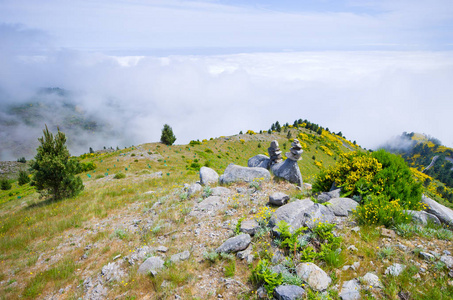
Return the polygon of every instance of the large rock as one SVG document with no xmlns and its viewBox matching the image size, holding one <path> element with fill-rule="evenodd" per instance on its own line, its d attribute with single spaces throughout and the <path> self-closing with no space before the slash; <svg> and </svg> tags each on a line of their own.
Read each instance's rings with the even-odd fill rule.
<svg viewBox="0 0 453 300">
<path fill-rule="evenodd" d="M 257 221 L 253 219 L 249 220 L 245 220 L 241 222 L 240 231 L 241 232 L 246 233 L 252 236 L 255 235 L 256 232 L 260 227 Z"/>
<path fill-rule="evenodd" d="M 303 182 L 302 177 L 297 161 L 291 159 L 287 159 L 284 161 L 276 164 L 271 167 L 271 170 L 274 175 L 280 178 L 282 178 L 292 183 L 294 183 L 298 185 L 298 186 L 302 186 Z"/>
<path fill-rule="evenodd" d="M 270 160 L 268 156 L 261 154 L 259 154 L 253 157 L 248 160 L 248 167 L 260 167 L 264 168 L 269 169 Z"/>
<path fill-rule="evenodd" d="M 353 210 L 355 210 L 358 204 L 357 202 L 349 198 L 333 198 L 327 202 L 328 204 L 328 208 L 337 216 L 345 217 L 352 213 Z"/>
<path fill-rule="evenodd" d="M 311 229 L 315 227 L 315 225 L 321 222 L 323 223 L 327 222 L 329 223 L 333 223 L 335 218 L 334 214 L 330 209 L 325 206 L 321 204 L 316 203 L 305 211 L 301 220 L 301 221 L 302 226 L 305 226 Z"/>
<path fill-rule="evenodd" d="M 297 229 L 302 226 L 301 222 L 303 221 L 304 214 L 308 209 L 314 205 L 314 204 L 311 200 L 307 198 L 308 199 L 294 201 L 280 207 L 275 211 L 271 217 L 270 221 L 270 225 L 273 226 L 277 225 L 279 221 L 284 221 L 289 224 L 292 230 Z"/>
<path fill-rule="evenodd" d="M 188 189 L 188 197 L 190 197 L 198 192 L 202 191 L 202 186 L 198 183 L 194 183 L 196 184 L 192 184 Z"/>
<path fill-rule="evenodd" d="M 216 183 L 218 182 L 219 176 L 217 173 L 217 172 L 210 168 L 203 166 L 200 170 L 200 181 L 202 185 L 207 185 L 211 184 Z"/>
<path fill-rule="evenodd" d="M 444 255 L 440 257 L 440 261 L 444 263 L 448 267 L 446 268 L 452 269 L 453 267 L 453 257 L 450 255 Z"/>
<path fill-rule="evenodd" d="M 428 206 L 425 210 L 429 213 L 434 215 L 443 223 L 453 226 L 453 210 L 452 210 L 425 196 L 422 197 L 422 202 L 426 204 Z"/>
<path fill-rule="evenodd" d="M 335 189 L 329 192 L 322 192 L 317 198 L 319 203 L 322 203 L 327 202 L 332 199 L 336 198 L 340 198 L 340 195 L 341 189 Z"/>
<path fill-rule="evenodd" d="M 198 212 L 211 213 L 213 213 L 225 207 L 225 204 L 222 198 L 218 196 L 211 196 L 205 199 L 194 207 L 190 214 L 191 215 L 193 216 L 198 215 Z"/>
<path fill-rule="evenodd" d="M 229 196 L 231 193 L 230 189 L 227 189 L 229 188 L 218 186 L 220 187 L 215 187 L 211 189 L 211 196 Z"/>
<path fill-rule="evenodd" d="M 164 262 L 161 258 L 153 256 L 144 261 L 140 266 L 138 270 L 138 273 L 143 274 L 147 274 L 151 273 L 152 275 L 156 275 L 158 271 L 164 267 Z"/>
<path fill-rule="evenodd" d="M 340 292 L 340 298 L 343 300 L 357 300 L 361 299 L 360 292 L 360 284 L 358 280 L 357 279 L 354 279 L 344 282 L 342 288 Z"/>
<path fill-rule="evenodd" d="M 274 205 L 281 206 L 285 204 L 290 200 L 289 196 L 281 192 L 277 192 L 269 196 L 269 203 L 273 204 Z"/>
<path fill-rule="evenodd" d="M 274 296 L 277 300 L 292 300 L 301 299 L 305 293 L 305 290 L 301 287 L 293 285 L 281 285 L 277 287 L 276 287 L 273 292 Z"/>
<path fill-rule="evenodd" d="M 231 238 L 225 241 L 221 246 L 216 249 L 216 252 L 221 253 L 221 252 L 225 253 L 236 252 L 243 250 L 247 248 L 251 242 L 251 238 L 249 234 L 241 234 L 239 235 Z"/>
<path fill-rule="evenodd" d="M 417 211 L 409 210 L 405 210 L 404 212 L 412 216 L 412 221 L 418 223 L 420 223 L 424 225 L 428 224 L 428 222 L 432 222 L 436 224 L 440 224 L 440 220 L 434 215 L 430 213 L 423 211 Z"/>
<path fill-rule="evenodd" d="M 189 259 L 190 255 L 190 252 L 187 250 L 180 253 L 175 254 L 171 256 L 170 261 L 173 263 L 177 263 L 177 262 Z"/>
<path fill-rule="evenodd" d="M 367 286 L 370 286 L 374 288 L 383 288 L 383 285 L 379 278 L 376 274 L 368 272 L 362 279 L 365 282 Z"/>
<path fill-rule="evenodd" d="M 239 165 L 230 164 L 226 169 L 223 175 L 220 176 L 220 184 L 227 184 L 242 181 L 247 182 L 251 182 L 254 180 L 264 180 L 268 181 L 271 179 L 271 175 L 267 169 L 259 167 L 251 167 L 253 168 L 238 166 Z"/>
<path fill-rule="evenodd" d="M 317 291 L 323 291 L 327 289 L 331 282 L 331 278 L 323 270 L 313 263 L 307 262 L 309 263 L 300 263 L 296 268 L 297 277 L 298 276 L 308 283 L 311 288 Z"/>
</svg>

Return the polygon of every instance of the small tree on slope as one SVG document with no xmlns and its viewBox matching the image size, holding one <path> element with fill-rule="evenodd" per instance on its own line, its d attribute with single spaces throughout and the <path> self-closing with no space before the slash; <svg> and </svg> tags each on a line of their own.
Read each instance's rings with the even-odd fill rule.
<svg viewBox="0 0 453 300">
<path fill-rule="evenodd" d="M 58 200 L 75 196 L 83 190 L 84 186 L 81 178 L 75 175 L 77 171 L 77 162 L 70 159 L 70 154 L 65 144 L 66 140 L 65 134 L 59 131 L 55 137 L 49 131 L 46 124 L 45 130 L 43 130 L 44 136 L 37 139 L 41 144 L 37 149 L 37 153 L 31 167 L 34 171 L 32 181 L 38 191 L 44 196 L 51 195 L 54 200 Z"/>
<path fill-rule="evenodd" d="M 172 128 L 167 124 L 165 124 L 162 130 L 161 141 L 163 143 L 167 145 L 171 145 L 175 142 L 176 138 L 173 133 Z"/>
</svg>

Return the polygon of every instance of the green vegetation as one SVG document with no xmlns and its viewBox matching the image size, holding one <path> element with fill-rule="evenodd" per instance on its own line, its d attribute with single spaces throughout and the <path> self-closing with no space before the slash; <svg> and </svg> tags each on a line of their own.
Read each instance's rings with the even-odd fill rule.
<svg viewBox="0 0 453 300">
<path fill-rule="evenodd" d="M 173 133 L 173 131 L 171 127 L 167 124 L 165 124 L 162 130 L 161 138 L 161 142 L 165 144 L 166 145 L 171 145 L 175 142 L 176 138 Z"/>
<path fill-rule="evenodd" d="M 77 163 L 70 159 L 70 155 L 65 144 L 66 140 L 65 134 L 59 131 L 55 137 L 49 131 L 47 127 L 43 130 L 44 136 L 38 139 L 41 145 L 37 149 L 37 153 L 34 161 L 30 164 L 33 171 L 32 183 L 41 194 L 42 196 L 46 196 L 50 195 L 55 200 L 71 197 L 75 196 L 83 190 L 83 183 L 80 177 L 73 176 L 77 171 Z"/>
<path fill-rule="evenodd" d="M 410 209 L 419 210 L 422 190 L 421 184 L 416 181 L 408 167 L 401 157 L 388 153 L 384 149 L 371 153 L 358 152 L 358 151 L 341 155 L 340 159 L 336 165 L 322 171 L 317 178 L 313 186 L 314 192 L 328 191 L 334 183 L 337 187 L 342 187 L 344 194 L 351 197 L 356 196 L 368 202 L 371 196 L 382 196 L 389 201 L 398 200 L 401 206 L 406 209 Z"/>
<path fill-rule="evenodd" d="M 23 170 L 19 171 L 18 182 L 19 185 L 23 185 L 28 183 L 30 182 L 30 178 L 27 173 L 26 171 L 21 171 Z"/>
<path fill-rule="evenodd" d="M 114 179 L 121 179 L 126 178 L 126 175 L 123 173 L 119 172 L 115 174 Z"/>
<path fill-rule="evenodd" d="M 1 179 L 0 182 L 0 189 L 3 190 L 9 190 L 13 187 L 12 186 L 9 180 L 7 179 Z"/>
</svg>

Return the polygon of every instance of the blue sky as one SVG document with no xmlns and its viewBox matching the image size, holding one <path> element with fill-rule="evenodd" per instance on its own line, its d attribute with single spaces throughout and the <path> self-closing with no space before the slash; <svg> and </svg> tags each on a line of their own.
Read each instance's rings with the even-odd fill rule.
<svg viewBox="0 0 453 300">
<path fill-rule="evenodd" d="M 446 145 L 453 146 L 453 135 L 450 130 L 453 107 L 453 3 L 449 0 L 372 0 L 250 1 L 102 0 L 71 1 L 67 0 L 0 0 L 0 104 L 19 103 L 27 100 L 41 87 L 59 87 L 73 91 L 82 110 L 112 124 L 122 138 L 112 140 L 112 147 L 158 141 L 163 123 L 171 124 L 180 143 L 223 135 L 235 134 L 241 131 L 266 129 L 277 120 L 283 123 L 305 118 L 336 131 L 341 131 L 349 138 L 368 148 L 372 148 L 403 131 L 427 133 L 438 138 Z M 25 124 L 16 136 L 39 136 L 41 128 L 27 128 Z M 97 137 L 90 142 L 94 147 L 103 146 L 104 142 Z"/>
</svg>

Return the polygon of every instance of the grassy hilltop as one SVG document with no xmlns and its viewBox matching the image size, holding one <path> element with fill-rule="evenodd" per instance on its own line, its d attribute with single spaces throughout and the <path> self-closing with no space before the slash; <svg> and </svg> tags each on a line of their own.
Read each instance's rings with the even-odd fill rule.
<svg viewBox="0 0 453 300">
<path fill-rule="evenodd" d="M 77 158 L 81 163 L 95 163 L 95 169 L 81 174 L 86 189 L 77 197 L 56 202 L 40 199 L 33 187 L 12 182 L 12 190 L 0 190 L 0 299 L 75 299 L 87 297 L 86 292 L 96 286 L 96 280 L 108 280 L 103 268 L 110 263 L 120 264 L 122 273 L 118 280 L 110 279 L 103 286 L 107 299 L 174 299 L 176 294 L 185 299 L 217 299 L 221 294 L 224 299 L 256 299 L 257 285 L 249 279 L 253 269 L 264 259 L 271 260 L 278 250 L 266 230 L 256 235 L 252 241 L 254 260 L 251 266 L 232 255 L 218 256 L 212 251 L 238 230 L 243 220 L 254 219 L 261 223 L 268 219 L 275 208 L 267 205 L 269 195 L 276 191 L 286 192 L 292 199 L 310 197 L 312 193 L 280 180 L 266 182 L 238 183 L 230 185 L 225 207 L 209 218 L 200 218 L 190 213 L 212 190 L 208 187 L 189 198 L 184 184 L 192 184 L 199 180 L 198 172 L 201 166 L 208 166 L 221 174 L 230 163 L 247 166 L 247 160 L 256 154 L 266 154 L 271 140 L 277 140 L 283 153 L 289 151 L 292 138 L 298 138 L 304 150 L 299 165 L 305 182 L 314 183 L 316 175 L 323 169 L 335 164 L 342 154 L 354 151 L 365 151 L 355 144 L 334 133 L 301 122 L 274 132 L 255 133 L 251 131 L 233 136 L 194 141 L 187 145 L 144 144 L 115 151 L 99 151 L 85 154 Z M 415 299 L 420 299 L 453 296 L 445 266 L 428 264 L 416 255 L 394 245 L 400 244 L 407 248 L 423 246 L 433 250 L 452 249 L 452 234 L 436 226 L 416 232 L 407 226 L 405 233 L 395 237 L 392 241 L 381 235 L 380 229 L 375 226 L 363 226 L 356 232 L 346 225 L 336 229 L 336 235 L 342 237 L 341 247 L 344 251 L 331 259 L 320 262 L 333 281 L 325 297 L 339 298 L 335 286 L 372 270 L 382 274 L 391 263 L 413 261 L 400 277 L 380 276 L 385 287 L 376 292 L 373 288 L 361 291 L 363 297 L 387 299 L 396 299 L 401 291 L 409 293 Z M 137 274 L 141 260 L 130 266 L 131 257 L 145 246 L 151 247 L 154 255 L 162 257 L 165 261 L 165 268 L 155 276 Z M 185 250 L 190 250 L 190 259 L 172 264 L 170 257 Z M 321 294 L 311 290 L 296 278 L 286 279 L 306 288 L 309 299 L 321 299 Z M 424 268 L 426 272 L 420 281 L 417 268 Z M 357 251 L 347 250 L 353 244 Z"/>
</svg>

